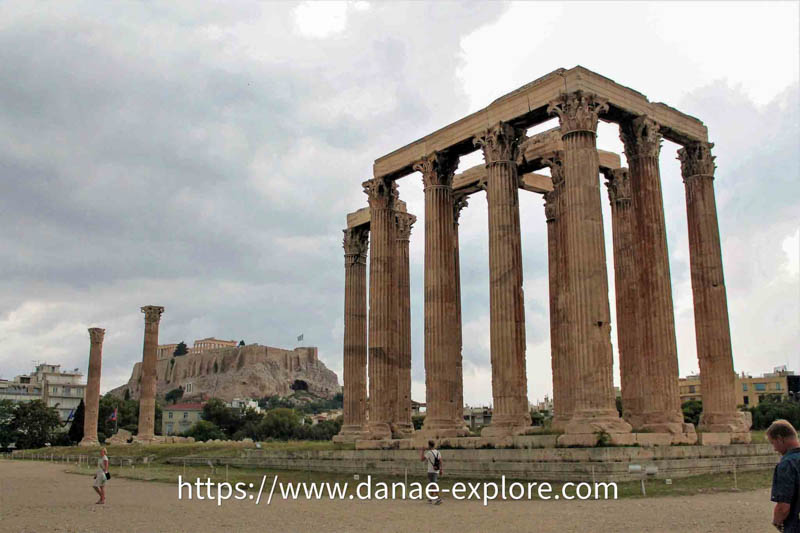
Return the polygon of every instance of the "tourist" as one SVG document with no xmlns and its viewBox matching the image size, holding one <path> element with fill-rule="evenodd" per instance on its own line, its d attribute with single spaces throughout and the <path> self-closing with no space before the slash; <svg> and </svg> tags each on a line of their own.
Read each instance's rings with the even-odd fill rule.
<svg viewBox="0 0 800 533">
<path fill-rule="evenodd" d="M 776 503 L 773 513 L 773 525 L 780 531 L 787 533 L 800 533 L 800 524 L 798 500 L 800 499 L 800 442 L 795 428 L 786 420 L 777 420 L 770 425 L 766 432 L 767 439 L 773 447 L 782 457 L 774 470 L 771 494 L 771 501 Z"/>
<path fill-rule="evenodd" d="M 94 489 L 101 498 L 95 504 L 104 504 L 106 495 L 105 488 L 106 481 L 110 479 L 109 468 L 109 461 L 106 448 L 105 447 L 100 450 L 102 456 L 98 459 L 97 470 L 95 476 L 93 487 Z"/>
<path fill-rule="evenodd" d="M 427 503 L 432 503 L 438 505 L 442 503 L 442 500 L 439 496 L 437 483 L 439 476 L 443 474 L 443 464 L 440 453 L 439 451 L 435 449 L 435 444 L 433 440 L 428 440 L 428 450 L 421 449 L 421 460 L 427 462 L 427 472 L 429 483 L 429 488 L 432 483 L 436 485 L 435 493 L 436 497 L 435 499 L 429 498 Z"/>
</svg>

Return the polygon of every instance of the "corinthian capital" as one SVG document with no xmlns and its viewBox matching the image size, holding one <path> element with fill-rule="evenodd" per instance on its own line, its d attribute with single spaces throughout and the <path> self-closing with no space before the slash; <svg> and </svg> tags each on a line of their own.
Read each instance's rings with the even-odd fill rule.
<svg viewBox="0 0 800 533">
<path fill-rule="evenodd" d="M 357 259 L 362 256 L 366 257 L 368 247 L 369 235 L 369 231 L 365 225 L 343 230 L 344 235 L 343 244 L 346 256 L 356 256 Z"/>
<path fill-rule="evenodd" d="M 408 241 L 410 237 L 411 230 L 413 225 L 416 221 L 416 217 L 415 215 L 403 212 L 395 212 L 396 226 L 396 236 L 397 240 Z"/>
<path fill-rule="evenodd" d="M 685 180 L 693 176 L 699 175 L 713 177 L 715 168 L 714 162 L 715 158 L 711 153 L 711 149 L 714 145 L 713 143 L 701 142 L 693 142 L 678 150 L 678 158 L 681 163 L 682 176 Z"/>
<path fill-rule="evenodd" d="M 394 209 L 395 202 L 398 196 L 396 183 L 392 180 L 384 178 L 373 178 L 362 183 L 365 193 L 368 197 L 368 202 L 371 209 Z"/>
<path fill-rule="evenodd" d="M 661 144 L 661 136 L 659 130 L 659 125 L 654 121 L 646 116 L 640 116 L 631 120 L 623 121 L 620 125 L 620 138 L 624 144 L 626 157 L 630 159 L 641 157 L 658 157 L 660 152 Z"/>
<path fill-rule="evenodd" d="M 555 151 L 550 158 L 542 158 L 542 163 L 550 169 L 551 173 L 551 178 L 554 188 L 560 187 L 563 183 L 564 179 L 563 164 L 563 151 Z"/>
<path fill-rule="evenodd" d="M 507 123 L 499 122 L 498 124 L 486 130 L 479 136 L 473 139 L 474 145 L 482 148 L 485 162 L 487 165 L 499 162 L 512 162 L 517 163 L 520 158 L 520 151 L 519 149 L 521 142 L 525 140 L 525 130 L 514 127 Z"/>
<path fill-rule="evenodd" d="M 562 94 L 559 98 L 549 103 L 547 110 L 549 114 L 557 114 L 559 118 L 562 137 L 574 131 L 584 131 L 596 133 L 599 115 L 609 110 L 607 100 L 597 97 L 593 94 L 580 91 Z"/>
<path fill-rule="evenodd" d="M 91 344 L 102 344 L 104 339 L 105 329 L 99 328 L 89 328 L 88 331 L 90 336 L 90 340 Z"/>
<path fill-rule="evenodd" d="M 145 314 L 145 323 L 152 324 L 152 323 L 159 324 L 161 315 L 164 311 L 164 307 L 160 306 L 145 306 L 141 308 L 141 312 Z"/>
<path fill-rule="evenodd" d="M 608 191 L 609 200 L 612 205 L 616 204 L 621 205 L 630 203 L 631 199 L 631 191 L 630 186 L 629 173 L 627 168 L 617 168 L 605 172 L 606 184 Z"/>
<path fill-rule="evenodd" d="M 544 207 L 546 222 L 550 223 L 555 221 L 557 217 L 557 200 L 559 191 L 554 190 L 548 192 L 543 195 L 544 201 L 545 199 Z"/>
<path fill-rule="evenodd" d="M 457 194 L 459 195 L 454 195 L 453 208 L 454 221 L 457 225 L 459 222 L 460 214 L 463 209 L 468 206 L 468 196 L 465 194 Z"/>
<path fill-rule="evenodd" d="M 435 187 L 452 187 L 452 183 L 455 170 L 458 165 L 458 157 L 446 152 L 434 152 L 426 156 L 416 163 L 413 164 L 413 169 L 422 173 L 424 188 Z"/>
</svg>

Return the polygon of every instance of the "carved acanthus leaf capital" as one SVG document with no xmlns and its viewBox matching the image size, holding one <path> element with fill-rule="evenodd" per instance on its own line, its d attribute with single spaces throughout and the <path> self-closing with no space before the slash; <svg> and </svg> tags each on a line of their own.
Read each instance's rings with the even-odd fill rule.
<svg viewBox="0 0 800 533">
<path fill-rule="evenodd" d="M 435 187 L 452 187 L 453 177 L 458 164 L 458 156 L 444 152 L 434 152 L 426 156 L 416 163 L 413 164 L 413 169 L 422 173 L 424 188 Z"/>
<path fill-rule="evenodd" d="M 366 225 L 343 230 L 344 235 L 343 244 L 346 256 L 355 256 L 357 260 L 361 256 L 366 257 L 369 241 L 369 231 Z"/>
<path fill-rule="evenodd" d="M 629 172 L 627 168 L 617 168 L 605 172 L 606 184 L 608 191 L 609 200 L 612 205 L 616 204 L 619 205 L 630 203 L 631 199 L 631 190 L 630 185 Z"/>
<path fill-rule="evenodd" d="M 551 174 L 551 178 L 554 188 L 559 187 L 563 184 L 564 179 L 563 162 L 563 151 L 555 151 L 550 157 L 542 158 L 542 163 L 550 169 Z"/>
<path fill-rule="evenodd" d="M 160 306 L 145 306 L 141 308 L 141 312 L 145 314 L 145 324 L 159 324 L 161 315 L 164 311 L 164 307 Z"/>
<path fill-rule="evenodd" d="M 465 194 L 457 194 L 459 195 L 454 195 L 453 208 L 454 221 L 456 225 L 459 223 L 460 215 L 461 211 L 468 205 L 468 196 Z"/>
<path fill-rule="evenodd" d="M 396 240 L 409 241 L 413 224 L 417 221 L 415 215 L 403 212 L 395 212 L 396 228 Z"/>
<path fill-rule="evenodd" d="M 557 207 L 556 205 L 559 192 L 555 190 L 547 192 L 543 196 L 545 201 L 544 205 L 544 209 L 546 221 L 548 223 L 554 222 L 557 217 Z"/>
<path fill-rule="evenodd" d="M 365 193 L 368 197 L 368 202 L 371 209 L 393 209 L 398 196 L 397 187 L 396 183 L 392 180 L 385 178 L 373 178 L 362 183 Z"/>
<path fill-rule="evenodd" d="M 714 163 L 715 157 L 711 153 L 711 149 L 714 145 L 713 143 L 701 142 L 693 142 L 678 150 L 678 158 L 681 163 L 681 167 L 682 175 L 685 180 L 693 176 L 700 175 L 713 177 L 714 173 L 716 167 Z"/>
<path fill-rule="evenodd" d="M 550 115 L 555 114 L 559 117 L 562 137 L 574 131 L 584 131 L 596 133 L 599 115 L 609 110 L 607 101 L 592 94 L 581 91 L 576 91 L 572 93 L 564 93 L 557 99 L 549 103 L 547 111 Z"/>
<path fill-rule="evenodd" d="M 518 163 L 520 160 L 520 145 L 526 138 L 524 129 L 516 128 L 507 123 L 500 122 L 493 127 L 487 129 L 479 136 L 473 139 L 474 145 L 482 148 L 485 162 L 487 165 L 499 162 L 511 162 Z"/>
<path fill-rule="evenodd" d="M 643 115 L 630 120 L 624 121 L 620 124 L 620 138 L 624 144 L 626 156 L 630 159 L 641 157 L 659 157 L 661 146 L 661 137 L 659 125 L 654 121 L 648 117 Z"/>
<path fill-rule="evenodd" d="M 88 331 L 90 336 L 90 340 L 91 344 L 102 344 L 104 339 L 105 329 L 101 328 L 89 328 Z"/>
</svg>

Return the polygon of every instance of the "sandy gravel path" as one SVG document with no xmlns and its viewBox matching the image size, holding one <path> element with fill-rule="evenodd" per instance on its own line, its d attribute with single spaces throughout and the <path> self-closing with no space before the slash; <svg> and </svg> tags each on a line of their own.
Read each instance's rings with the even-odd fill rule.
<svg viewBox="0 0 800 533">
<path fill-rule="evenodd" d="M 479 502 L 446 500 L 443 505 L 433 506 L 417 501 L 285 501 L 277 498 L 268 506 L 247 501 L 230 501 L 217 508 L 215 501 L 177 501 L 177 487 L 168 484 L 116 479 L 110 481 L 107 506 L 96 505 L 90 477 L 66 473 L 62 464 L 0 461 L 0 531 L 11 533 L 79 532 L 83 533 L 226 532 L 448 532 L 462 533 L 479 532 L 731 532 L 746 531 L 754 533 L 774 531 L 769 524 L 771 507 L 767 490 L 678 497 L 608 501 L 565 501 L 495 502 L 484 508 Z"/>
</svg>

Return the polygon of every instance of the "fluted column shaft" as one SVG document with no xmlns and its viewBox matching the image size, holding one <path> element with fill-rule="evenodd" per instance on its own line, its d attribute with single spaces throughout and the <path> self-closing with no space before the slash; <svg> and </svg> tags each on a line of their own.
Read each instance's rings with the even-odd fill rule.
<svg viewBox="0 0 800 533">
<path fill-rule="evenodd" d="M 490 333 L 492 376 L 492 388 L 494 407 L 491 425 L 483 430 L 485 435 L 499 435 L 513 433 L 530 427 L 531 421 L 527 397 L 525 325 L 519 206 L 518 192 L 519 186 L 516 164 L 520 141 L 525 133 L 501 122 L 476 139 L 476 143 L 482 147 L 487 170 L 487 185 L 489 245 L 490 295 Z"/>
<path fill-rule="evenodd" d="M 396 250 L 397 296 L 395 300 L 397 304 L 397 326 L 398 332 L 397 363 L 398 375 L 396 385 L 397 395 L 395 417 L 393 428 L 393 436 L 398 437 L 404 437 L 413 433 L 413 426 L 411 418 L 411 323 L 410 297 L 409 244 L 411 229 L 417 218 L 413 215 L 397 211 L 395 215 L 396 225 Z"/>
<path fill-rule="evenodd" d="M 749 429 L 741 413 L 737 412 L 737 392 L 733 363 L 729 321 L 713 181 L 715 166 L 711 150 L 713 143 L 691 143 L 679 151 L 685 187 L 689 236 L 690 266 L 693 295 L 697 349 L 700 372 L 703 407 L 699 428 L 708 431 L 724 431 L 743 432 Z"/>
<path fill-rule="evenodd" d="M 340 441 L 349 440 L 365 435 L 367 419 L 366 415 L 367 383 L 367 334 L 366 263 L 369 235 L 369 231 L 366 226 L 344 229 L 345 269 L 344 340 L 343 367 L 344 396 L 343 411 L 343 424 L 340 432 L 336 439 Z"/>
<path fill-rule="evenodd" d="M 442 153 L 433 153 L 414 165 L 414 169 L 420 171 L 423 176 L 425 200 L 425 318 L 426 415 L 423 427 L 424 433 L 431 436 L 454 436 L 467 434 L 460 409 L 457 408 L 458 382 L 457 372 L 455 266 L 453 247 L 453 204 L 452 181 L 458 158 Z"/>
<path fill-rule="evenodd" d="M 365 191 L 369 196 L 371 237 L 370 241 L 369 346 L 369 429 L 371 438 L 391 438 L 391 424 L 394 418 L 396 398 L 397 361 L 396 348 L 397 326 L 396 314 L 395 255 L 394 207 L 396 198 L 396 185 L 390 180 L 376 178 L 365 183 Z"/>
<path fill-rule="evenodd" d="M 681 433 L 684 429 L 678 386 L 679 376 L 670 273 L 658 156 L 660 152 L 661 138 L 658 125 L 644 115 L 621 123 L 620 136 L 625 146 L 625 152 L 630 168 L 630 185 L 633 215 L 634 247 L 640 313 L 638 318 L 640 349 L 643 364 L 642 387 L 644 391 L 658 391 L 658 394 L 641 394 L 642 422 L 635 428 L 658 432 Z"/>
<path fill-rule="evenodd" d="M 99 403 L 100 385 L 102 362 L 102 346 L 105 330 L 101 328 L 89 328 L 90 342 L 89 362 L 87 377 L 87 385 L 85 390 L 84 407 L 84 420 L 83 437 L 80 443 L 81 446 L 89 446 L 98 445 L 97 430 Z"/>
<path fill-rule="evenodd" d="M 144 441 L 153 440 L 154 436 L 156 383 L 157 379 L 156 371 L 158 336 L 160 318 L 165 308 L 158 306 L 145 306 L 140 309 L 145 315 L 145 329 L 144 334 L 141 385 L 137 440 Z"/>
<path fill-rule="evenodd" d="M 565 428 L 566 433 L 576 434 L 593 433 L 601 430 L 611 433 L 630 431 L 630 426 L 619 417 L 615 407 L 612 352 L 610 340 L 610 314 L 608 296 L 608 286 L 599 182 L 599 163 L 596 146 L 596 131 L 598 115 L 608 109 L 607 104 L 591 95 L 578 92 L 564 95 L 550 105 L 550 111 L 559 114 L 564 151 L 563 160 L 567 259 L 571 343 L 575 348 L 575 358 L 570 380 L 574 385 L 574 415 Z"/>
<path fill-rule="evenodd" d="M 457 380 L 456 384 L 457 392 L 456 406 L 459 415 L 463 420 L 463 409 L 464 405 L 463 394 L 463 333 L 460 274 L 459 220 L 462 209 L 467 206 L 468 202 L 466 195 L 461 195 L 454 199 L 454 216 L 453 241 L 455 268 L 456 323 L 456 370 L 455 372 Z"/>
</svg>

